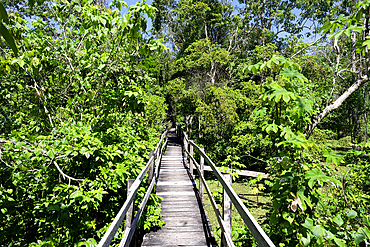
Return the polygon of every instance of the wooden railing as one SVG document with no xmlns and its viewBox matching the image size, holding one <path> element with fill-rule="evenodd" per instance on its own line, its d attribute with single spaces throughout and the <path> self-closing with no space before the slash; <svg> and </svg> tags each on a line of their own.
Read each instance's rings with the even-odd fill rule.
<svg viewBox="0 0 370 247">
<path fill-rule="evenodd" d="M 158 176 L 159 165 L 161 160 L 163 151 L 166 147 L 168 141 L 167 134 L 171 125 L 168 122 L 167 128 L 161 136 L 156 148 L 154 151 L 150 152 L 148 162 L 136 179 L 132 181 L 131 186 L 129 187 L 127 199 L 123 205 L 108 229 L 99 243 L 97 247 L 105 247 L 109 246 L 118 230 L 124 218 L 126 217 L 126 227 L 124 231 L 124 235 L 118 247 L 125 247 L 129 246 L 136 229 L 141 216 L 151 193 L 152 193 L 156 180 Z M 131 213 L 137 192 L 144 178 L 148 172 L 148 181 L 149 185 L 145 195 L 138 209 L 134 218 L 132 219 Z"/>
<path fill-rule="evenodd" d="M 231 228 L 231 203 L 232 203 L 249 229 L 252 235 L 259 246 L 266 247 L 275 247 L 274 243 L 273 243 L 246 207 L 237 194 L 233 189 L 231 185 L 231 178 L 230 174 L 224 175 L 220 172 L 216 166 L 204 151 L 204 148 L 201 148 L 188 138 L 187 134 L 176 125 L 177 134 L 182 137 L 185 152 L 189 159 L 189 169 L 191 174 L 193 174 L 193 168 L 194 164 L 199 176 L 199 193 L 202 199 L 203 195 L 203 187 L 205 188 L 221 229 L 222 235 L 221 241 L 223 246 L 234 246 L 231 236 L 232 229 Z M 204 161 L 210 166 L 214 174 L 224 189 L 223 207 L 223 218 L 209 188 L 204 177 Z M 194 147 L 199 152 L 200 160 L 198 164 L 193 155 Z"/>
</svg>

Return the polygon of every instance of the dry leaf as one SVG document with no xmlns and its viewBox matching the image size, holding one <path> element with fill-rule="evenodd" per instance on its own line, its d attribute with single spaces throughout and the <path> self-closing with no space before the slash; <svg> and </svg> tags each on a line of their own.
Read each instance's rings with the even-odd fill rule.
<svg viewBox="0 0 370 247">
<path fill-rule="evenodd" d="M 293 212 L 297 212 L 296 211 L 298 207 L 299 206 L 303 213 L 303 211 L 304 211 L 301 200 L 300 201 L 299 197 L 297 197 L 292 201 L 291 206 L 291 208 Z"/>
</svg>

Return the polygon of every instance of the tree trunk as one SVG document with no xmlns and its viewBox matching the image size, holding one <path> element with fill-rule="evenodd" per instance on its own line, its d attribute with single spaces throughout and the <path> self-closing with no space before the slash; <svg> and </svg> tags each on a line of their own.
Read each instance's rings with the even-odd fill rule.
<svg viewBox="0 0 370 247">
<path fill-rule="evenodd" d="M 189 115 L 187 115 L 186 118 L 186 127 L 188 135 L 188 138 L 192 137 L 191 136 L 191 128 L 193 116 Z"/>
<path fill-rule="evenodd" d="M 199 114 L 198 119 L 198 137 L 200 140 L 203 136 L 203 134 L 201 130 L 201 118 Z"/>
<path fill-rule="evenodd" d="M 306 138 L 308 139 L 317 125 L 331 112 L 340 107 L 347 98 L 360 87 L 363 83 L 369 81 L 368 76 L 364 76 L 360 79 L 359 79 L 349 88 L 336 100 L 331 104 L 324 108 L 324 109 L 317 117 L 314 123 L 308 127 L 308 129 L 306 133 Z"/>
<path fill-rule="evenodd" d="M 363 121 L 364 122 L 365 134 L 364 139 L 365 137 L 365 141 L 366 143 L 368 138 L 367 121 L 367 108 L 368 110 L 366 103 L 367 103 L 366 100 L 366 91 L 364 88 L 363 92 L 363 96 L 362 94 L 364 108 Z"/>
<path fill-rule="evenodd" d="M 265 36 L 264 32 L 265 26 L 265 4 L 266 0 L 263 0 L 262 6 L 261 21 L 262 38 L 262 46 L 265 46 Z"/>
<path fill-rule="evenodd" d="M 351 69 L 353 74 L 352 75 L 352 81 L 355 82 L 357 81 L 359 77 L 359 73 L 356 73 L 357 69 L 356 56 L 356 33 L 352 31 L 351 36 L 351 65 L 352 63 Z M 359 108 L 358 104 L 358 100 L 355 99 L 354 102 L 353 113 L 354 123 L 353 136 L 357 143 L 361 143 L 361 127 L 359 118 L 358 113 L 358 108 Z"/>
<path fill-rule="evenodd" d="M 354 113 L 354 132 L 353 134 L 355 138 L 354 139 L 356 140 L 357 144 L 361 143 L 361 126 L 360 122 L 359 111 L 358 100 L 355 100 Z"/>
</svg>

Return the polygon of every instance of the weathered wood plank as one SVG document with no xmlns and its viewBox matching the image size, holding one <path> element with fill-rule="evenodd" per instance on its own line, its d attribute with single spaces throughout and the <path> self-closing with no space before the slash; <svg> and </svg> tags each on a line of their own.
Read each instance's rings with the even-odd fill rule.
<svg viewBox="0 0 370 247">
<path fill-rule="evenodd" d="M 179 221 L 175 219 L 171 220 L 170 219 L 166 220 L 166 227 L 196 227 L 202 224 L 201 223 L 201 222 L 192 221 L 188 221 L 184 220 L 185 221 Z M 191 238 L 191 236 L 188 237 Z"/>
<path fill-rule="evenodd" d="M 161 232 L 186 232 L 199 231 L 203 231 L 204 229 L 204 227 L 202 226 L 185 226 L 181 227 L 175 226 L 164 226 L 161 228 Z"/>
<path fill-rule="evenodd" d="M 209 247 L 206 245 L 185 245 L 188 247 Z M 170 247 L 185 246 L 183 245 L 175 245 L 171 244 L 173 245 L 159 245 L 162 247 Z M 141 245 L 141 247 L 151 247 L 146 245 L 145 245 Z"/>
<path fill-rule="evenodd" d="M 170 180 L 172 181 L 161 181 L 157 182 L 157 187 L 160 186 L 184 186 L 188 185 L 192 186 L 194 184 L 191 181 L 187 180 L 180 180 L 178 181 L 174 180 L 176 181 Z"/>
<path fill-rule="evenodd" d="M 161 196 L 163 199 L 162 203 L 163 201 L 167 201 L 180 202 L 186 201 L 190 201 L 195 199 L 194 198 L 193 196 L 173 195 L 161 195 Z"/>
<path fill-rule="evenodd" d="M 166 214 L 164 217 L 163 215 L 161 219 L 167 222 L 171 221 L 192 222 L 202 222 L 201 217 L 200 219 L 198 215 L 190 215 L 190 214 L 186 212 L 186 214 L 174 216 L 167 216 Z"/>
<path fill-rule="evenodd" d="M 171 232 L 170 234 L 157 235 L 153 236 L 154 235 L 149 235 L 144 238 L 144 242 L 143 245 L 148 246 L 162 246 L 166 245 L 177 246 L 188 246 L 190 245 L 207 246 L 207 241 L 204 236 L 202 239 L 200 236 L 196 238 L 189 238 L 189 234 L 187 233 L 183 233 L 186 235 L 182 238 L 179 236 L 183 236 L 179 234 L 175 235 L 174 236 Z"/>
<path fill-rule="evenodd" d="M 154 246 L 169 247 L 179 247 L 177 246 L 181 247 L 179 246 L 184 247 L 182 246 L 191 247 L 210 247 L 207 245 L 189 245 L 175 244 L 171 244 L 169 245 L 151 245 Z M 141 247 L 150 247 L 146 245 L 145 245 L 141 245 Z"/>
<path fill-rule="evenodd" d="M 169 187 L 165 186 L 160 186 L 162 187 L 157 188 L 157 190 L 156 190 L 158 194 L 162 193 L 163 192 L 172 192 L 176 194 L 179 192 L 184 192 L 185 189 L 187 193 L 188 192 L 192 192 L 193 188 L 193 186 L 178 186 L 174 187 L 174 186 Z"/>
<path fill-rule="evenodd" d="M 166 215 L 170 215 L 175 213 L 180 214 L 182 214 L 184 211 L 192 214 L 193 215 L 199 215 L 200 217 L 200 213 L 198 208 L 188 207 L 171 207 L 173 208 L 165 207 L 167 208 L 162 208 L 162 212 L 166 214 Z"/>
<path fill-rule="evenodd" d="M 158 192 L 157 195 L 160 196 L 188 196 L 193 195 L 191 194 L 195 192 L 187 191 L 169 191 L 167 192 Z"/>
<path fill-rule="evenodd" d="M 179 199 L 174 201 L 167 199 L 162 200 L 161 204 L 163 205 L 161 206 L 171 205 L 186 206 L 186 205 L 198 207 L 199 204 L 195 201 L 193 201 L 185 200 L 188 198 L 181 198 L 181 197 L 176 199 Z M 180 200 L 181 199 L 183 200 Z"/>
<path fill-rule="evenodd" d="M 162 232 L 155 232 L 148 237 L 150 238 L 161 237 L 169 239 L 177 238 L 182 239 L 189 239 L 189 235 L 194 239 L 201 239 L 199 240 L 205 239 L 204 236 L 204 232 L 202 231 L 198 231 L 184 232 L 180 231 L 174 232 L 164 232 L 160 231 Z"/>
</svg>

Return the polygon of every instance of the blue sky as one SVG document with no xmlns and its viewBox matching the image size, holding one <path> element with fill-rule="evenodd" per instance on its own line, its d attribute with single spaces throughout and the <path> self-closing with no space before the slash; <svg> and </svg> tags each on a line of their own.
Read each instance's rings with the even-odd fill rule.
<svg viewBox="0 0 370 247">
<path fill-rule="evenodd" d="M 134 0 L 125 0 L 125 2 L 126 2 L 128 6 L 133 5 L 138 2 L 140 1 Z M 106 0 L 106 4 L 109 5 L 112 1 L 113 0 Z M 147 4 L 151 4 L 152 2 L 152 0 L 147 0 L 146 2 Z"/>
<path fill-rule="evenodd" d="M 131 0 L 127 0 L 129 1 L 125 1 L 129 6 L 134 4 L 139 1 Z M 147 0 L 147 2 L 146 0 L 147 4 L 151 4 L 152 0 Z M 112 2 L 109 0 L 108 0 L 108 2 Z"/>
</svg>

